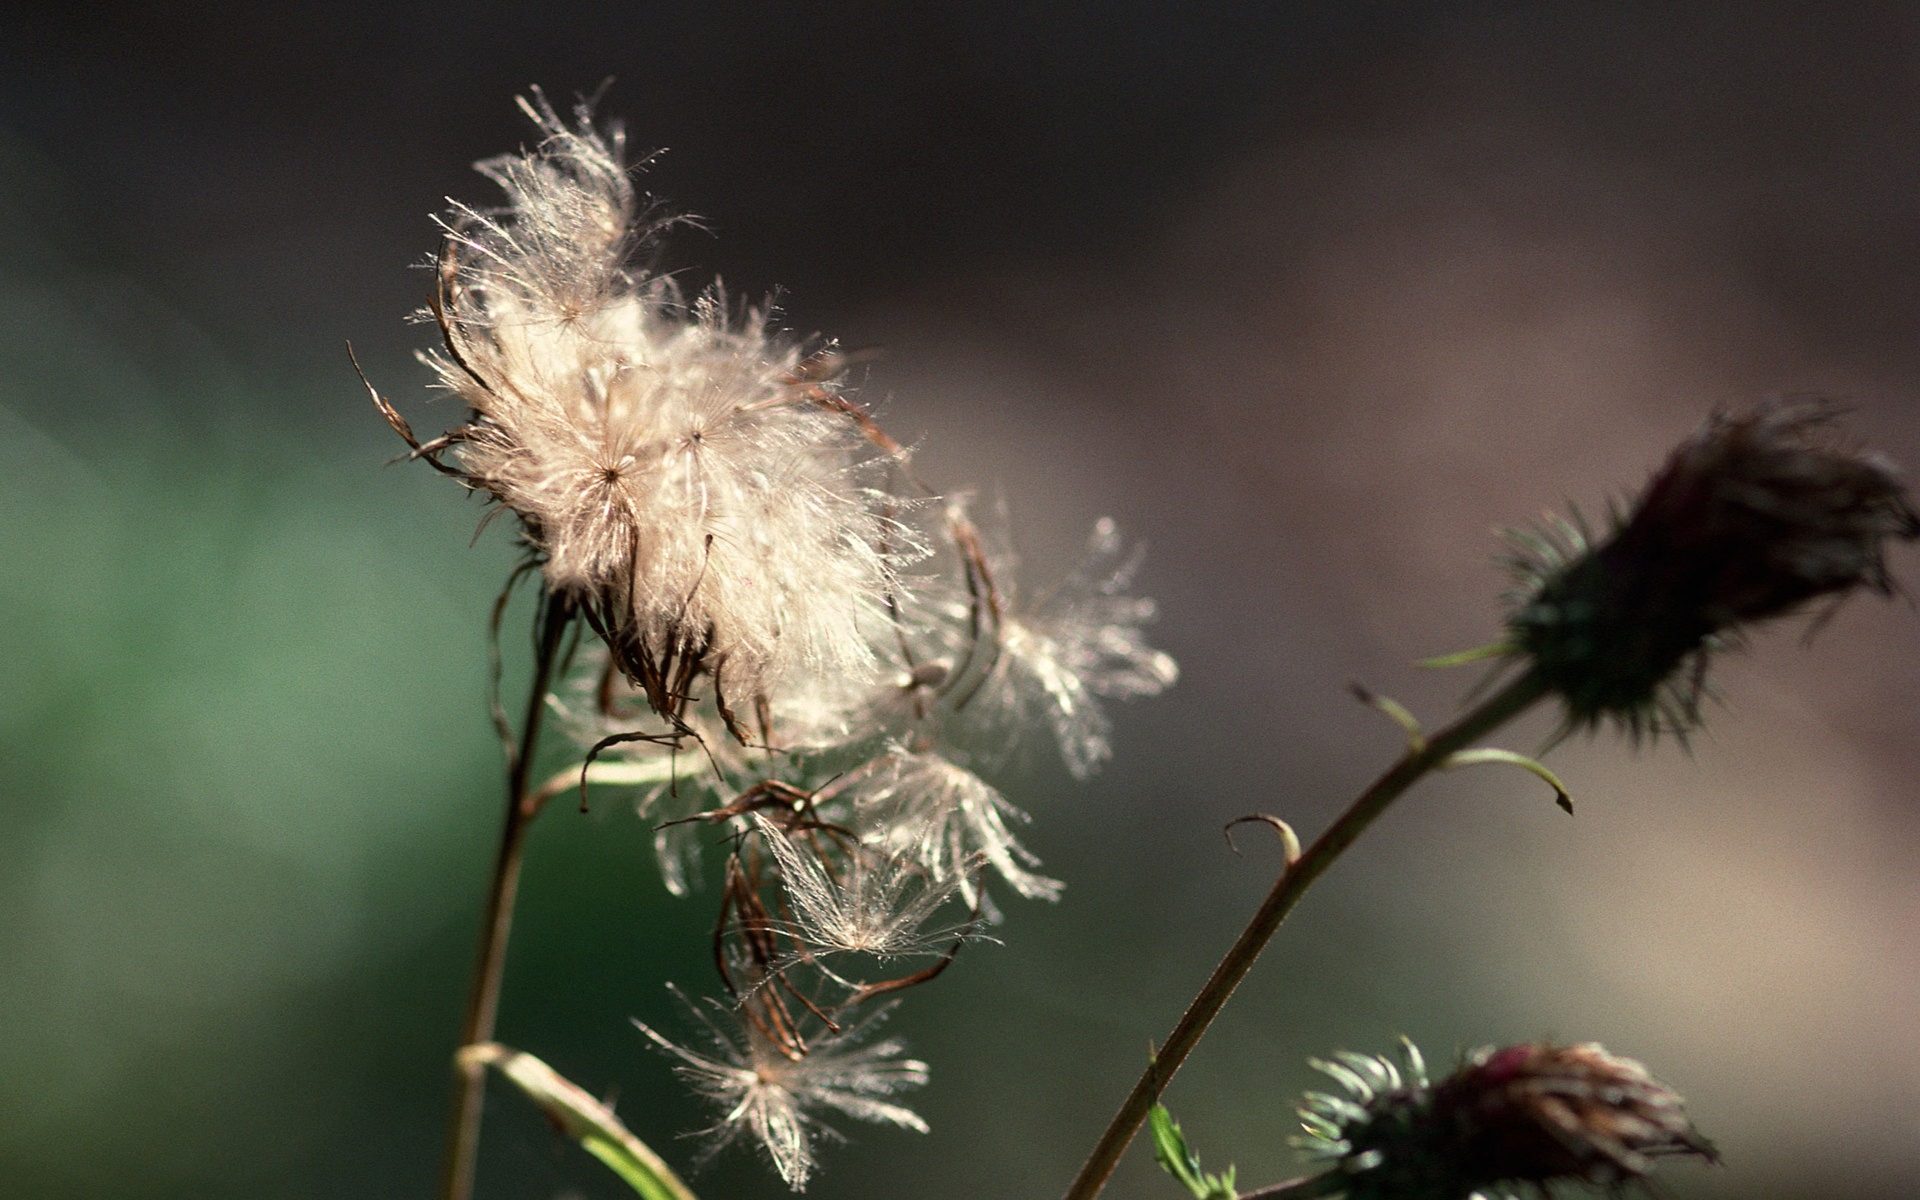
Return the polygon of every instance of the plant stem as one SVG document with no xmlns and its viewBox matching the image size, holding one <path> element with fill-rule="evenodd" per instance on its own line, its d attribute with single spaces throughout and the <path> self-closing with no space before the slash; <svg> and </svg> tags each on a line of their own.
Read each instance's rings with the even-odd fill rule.
<svg viewBox="0 0 1920 1200">
<path fill-rule="evenodd" d="M 1546 685 L 1530 671 L 1506 685 L 1427 740 L 1415 740 L 1401 758 L 1372 784 L 1283 874 L 1193 1000 L 1123 1103 L 1067 1191 L 1064 1200 L 1091 1200 L 1099 1194 L 1148 1114 L 1151 1105 L 1188 1056 L 1278 928 L 1308 889 L 1375 819 L 1420 778 L 1445 765 L 1451 756 L 1522 712 L 1547 693 Z"/>
<path fill-rule="evenodd" d="M 500 994 L 527 829 L 540 807 L 540 798 L 528 789 L 547 695 L 562 640 L 573 615 L 570 604 L 544 595 L 538 616 L 534 668 L 518 742 L 509 746 L 506 765 L 507 801 L 501 842 L 495 865 L 459 1045 L 460 1049 L 493 1040 Z M 473 1187 L 484 1099 L 485 1063 L 456 1052 L 454 1094 L 439 1195 L 442 1200 L 469 1200 Z"/>
<path fill-rule="evenodd" d="M 1330 1171 L 1317 1175 L 1301 1177 L 1248 1192 L 1238 1193 L 1238 1200 L 1308 1200 L 1340 1194 L 1347 1189 L 1349 1181 L 1339 1171 Z"/>
</svg>

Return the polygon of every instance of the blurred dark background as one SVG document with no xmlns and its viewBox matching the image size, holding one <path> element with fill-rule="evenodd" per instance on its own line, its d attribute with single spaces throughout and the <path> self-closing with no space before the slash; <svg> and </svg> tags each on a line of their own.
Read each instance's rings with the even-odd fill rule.
<svg viewBox="0 0 1920 1200">
<path fill-rule="evenodd" d="M 1000 946 L 979 946 L 899 1013 L 895 1027 L 934 1067 L 927 1138 L 853 1126 L 811 1190 L 818 1197 L 1055 1195 L 1278 865 L 1256 840 L 1229 854 L 1219 826 L 1263 810 L 1314 833 L 1395 749 L 1395 731 L 1344 696 L 1360 678 L 1438 723 L 1474 676 L 1415 670 L 1412 659 L 1489 641 L 1498 621 L 1492 531 L 1570 499 L 1597 511 L 1714 407 L 1805 389 L 1849 398 L 1864 438 L 1920 463 L 1920 10 L 1908 5 L 1314 3 L 363 5 L 178 3 L 9 14 L 0 56 L 0 1024 L 0 1188 L 14 1197 L 422 1197 L 436 1176 L 447 1071 L 497 819 L 498 766 L 484 711 L 486 610 L 514 555 L 499 529 L 468 545 L 481 510 L 423 467 L 384 467 L 397 448 L 350 371 L 343 346 L 428 431 L 458 419 L 427 396 L 416 307 L 443 197 L 492 201 L 470 164 L 526 141 L 514 94 L 595 92 L 639 148 L 665 147 L 645 186 L 712 232 L 682 231 L 668 265 L 750 297 L 779 289 L 789 326 L 887 350 L 861 389 L 939 483 L 1005 494 L 1036 580 L 1109 512 L 1153 547 L 1141 586 L 1163 602 L 1158 638 L 1186 670 L 1174 694 L 1118 713 L 1117 759 L 1084 788 L 1043 763 L 1009 788 L 1065 901 L 1014 906 Z M 1527 777 L 1471 771 L 1422 789 L 1312 895 L 1167 1097 L 1212 1165 L 1233 1158 L 1247 1187 L 1294 1173 L 1287 1139 L 1308 1056 L 1417 1038 L 1437 1060 L 1484 1041 L 1600 1039 L 1682 1089 L 1728 1165 L 1670 1173 L 1674 1197 L 1905 1197 L 1920 1188 L 1919 626 L 1911 605 L 1853 604 L 1806 649 L 1789 628 L 1721 672 L 1728 703 L 1691 754 L 1593 739 L 1554 752 L 1579 808 L 1570 822 Z M 631 811 L 548 814 L 536 830 L 500 1032 L 598 1092 L 679 1163 L 701 1115 L 626 1021 L 675 1022 L 664 979 L 703 988 L 710 901 L 667 898 Z M 612 1197 L 619 1187 L 506 1092 L 494 1094 L 481 1197 Z M 779 1195 L 779 1184 L 741 1153 L 694 1178 L 703 1197 Z M 1173 1196 L 1137 1148 L 1112 1194 Z"/>
</svg>

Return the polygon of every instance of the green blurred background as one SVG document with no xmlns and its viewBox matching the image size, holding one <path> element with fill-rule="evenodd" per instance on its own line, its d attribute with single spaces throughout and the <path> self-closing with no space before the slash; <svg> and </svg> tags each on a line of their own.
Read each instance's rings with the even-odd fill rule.
<svg viewBox="0 0 1920 1200">
<path fill-rule="evenodd" d="M 751 296 L 782 288 L 789 325 L 887 349 L 861 389 L 935 482 L 1005 494 L 1036 581 L 1106 513 L 1153 546 L 1142 587 L 1163 602 L 1158 638 L 1186 670 L 1173 695 L 1119 712 L 1116 761 L 1088 787 L 1041 761 L 1009 788 L 1065 901 L 1013 907 L 1003 933 L 905 1005 L 894 1026 L 934 1067 L 927 1138 L 853 1127 L 810 1195 L 1055 1195 L 1275 869 L 1274 848 L 1219 837 L 1230 818 L 1274 811 L 1310 836 L 1394 749 L 1394 732 L 1344 696 L 1359 678 L 1438 722 L 1472 676 L 1416 671 L 1410 660 L 1487 641 L 1497 622 L 1491 532 L 1570 498 L 1595 509 L 1636 482 L 1710 407 L 1803 388 L 1851 398 L 1865 437 L 1920 463 L 1920 11 L 1911 6 L 1386 3 L 713 6 L 568 1 L 535 6 L 169 4 L 10 15 L 0 46 L 0 1096 L 0 1194 L 10 1197 L 420 1197 L 435 1178 L 450 1054 L 497 822 L 498 760 L 484 711 L 485 613 L 514 556 L 499 529 L 469 545 L 481 509 L 422 466 L 383 466 L 397 449 L 346 364 L 345 343 L 424 431 L 456 422 L 411 356 L 442 197 L 493 198 L 469 163 L 523 143 L 511 96 L 537 82 L 558 98 L 600 87 L 637 147 L 668 146 L 646 185 L 706 223 L 671 246 L 669 266 Z M 1843 610 L 1806 652 L 1789 629 L 1723 671 L 1729 704 L 1692 755 L 1592 741 L 1555 751 L 1580 808 L 1569 822 L 1526 777 L 1468 773 L 1424 788 L 1315 892 L 1167 1097 L 1212 1165 L 1233 1158 L 1249 1187 L 1292 1173 L 1291 1112 L 1310 1055 L 1416 1037 L 1436 1059 L 1487 1040 L 1600 1038 L 1682 1089 L 1728 1166 L 1671 1172 L 1675 1197 L 1899 1197 L 1920 1190 L 1920 836 L 1914 834 L 1920 627 L 1909 604 Z M 665 896 L 634 815 L 610 803 L 543 817 L 531 850 L 500 1035 L 556 1064 L 681 1163 L 700 1117 L 626 1020 L 675 1023 L 664 980 L 703 989 L 710 902 Z M 483 1152 L 481 1197 L 614 1197 L 613 1180 L 497 1090 Z M 744 1153 L 695 1177 L 707 1200 L 781 1191 Z M 1174 1195 L 1136 1151 L 1112 1194 Z"/>
</svg>

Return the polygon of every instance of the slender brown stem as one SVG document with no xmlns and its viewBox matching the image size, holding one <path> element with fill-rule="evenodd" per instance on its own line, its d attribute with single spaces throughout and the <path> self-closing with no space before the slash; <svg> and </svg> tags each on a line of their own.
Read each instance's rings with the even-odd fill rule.
<svg viewBox="0 0 1920 1200">
<path fill-rule="evenodd" d="M 1238 1200 L 1309 1200 L 1336 1195 L 1346 1191 L 1350 1181 L 1337 1171 L 1330 1171 L 1317 1175 L 1301 1177 L 1255 1190 L 1238 1194 Z"/>
<path fill-rule="evenodd" d="M 1544 695 L 1548 688 L 1530 672 L 1514 680 L 1430 738 L 1410 745 L 1406 753 L 1355 800 L 1351 807 L 1288 867 L 1194 999 L 1127 1097 L 1067 1191 L 1064 1200 L 1091 1200 L 1098 1195 L 1146 1118 L 1153 1101 L 1186 1059 L 1283 921 L 1307 890 L 1374 820 L 1415 782 L 1446 763 L 1448 758 L 1519 714 Z"/>
<path fill-rule="evenodd" d="M 543 596 L 539 614 L 534 667 L 519 738 L 507 755 L 507 802 L 500 849 L 496 859 L 459 1047 L 464 1048 L 493 1040 L 526 832 L 543 798 L 528 788 L 552 674 L 573 611 L 565 601 Z M 454 1094 L 440 1192 L 441 1200 L 468 1200 L 472 1193 L 484 1099 L 485 1063 L 456 1053 Z"/>
</svg>

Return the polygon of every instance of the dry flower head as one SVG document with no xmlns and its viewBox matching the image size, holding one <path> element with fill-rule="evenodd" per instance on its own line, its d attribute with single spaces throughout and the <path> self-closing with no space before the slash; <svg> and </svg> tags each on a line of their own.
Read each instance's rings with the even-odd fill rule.
<svg viewBox="0 0 1920 1200">
<path fill-rule="evenodd" d="M 374 403 L 417 456 L 482 494 L 515 520 L 543 581 L 542 642 L 558 676 L 545 705 L 585 756 L 573 773 L 581 788 L 623 786 L 650 823 L 667 888 L 684 895 L 700 882 L 702 849 L 727 846 L 712 955 L 728 1002 L 693 1009 L 713 1042 L 710 1053 L 686 1048 L 641 1025 L 692 1088 L 720 1108 L 709 1149 L 749 1139 L 797 1191 L 814 1172 L 824 1110 L 917 1130 L 925 1124 L 887 1097 L 927 1077 L 896 1040 L 863 1041 L 889 1007 L 874 1002 L 935 978 L 997 913 L 982 878 L 990 873 L 1021 896 L 1054 899 L 1060 891 L 1011 831 L 1026 818 L 981 774 L 1005 763 L 1027 726 L 1050 731 L 1071 773 L 1086 777 L 1113 753 L 1103 701 L 1153 695 L 1175 682 L 1177 667 L 1144 637 L 1155 607 L 1129 590 L 1140 559 L 1108 520 L 1096 524 L 1083 566 L 1028 600 L 1003 532 L 982 533 L 959 498 L 943 498 L 912 475 L 906 451 L 835 384 L 844 356 L 778 334 L 765 308 L 734 311 L 717 286 L 688 300 L 674 282 L 639 265 L 668 226 L 635 188 L 618 128 L 596 126 L 584 103 L 566 120 L 537 91 L 520 103 L 539 136 L 534 147 L 477 164 L 505 195 L 498 209 L 455 204 L 444 216 L 429 318 L 443 341 L 428 363 L 468 412 L 462 424 L 424 443 L 377 391 Z M 928 959 L 894 978 L 867 981 L 845 963 Z M 578 620 L 597 636 L 584 646 L 559 637 Z"/>
<path fill-rule="evenodd" d="M 1673 453 L 1629 510 L 1597 544 L 1578 521 L 1558 521 L 1532 534 L 1516 535 L 1514 609 L 1508 621 L 1510 647 L 1564 701 L 1570 727 L 1591 726 L 1610 719 L 1634 734 L 1684 731 L 1696 724 L 1710 652 L 1737 642 L 1744 629 L 1823 599 L 1835 604 L 1861 589 L 1887 595 L 1896 590 L 1884 560 L 1886 542 L 1920 537 L 1920 521 L 1894 467 L 1884 457 L 1847 446 L 1836 433 L 1840 407 L 1815 397 L 1774 400 L 1742 415 L 1717 414 Z"/>
<path fill-rule="evenodd" d="M 1320 1159 L 1332 1160 L 1350 1200 L 1499 1200 L 1545 1194 L 1554 1183 L 1580 1183 L 1612 1187 L 1645 1182 L 1659 1158 L 1680 1155 L 1718 1161 L 1713 1146 L 1694 1129 L 1677 1094 L 1655 1080 L 1639 1062 L 1610 1054 L 1597 1044 L 1528 1043 L 1476 1050 L 1450 1076 L 1432 1084 L 1418 1050 L 1406 1041 L 1400 1065 L 1382 1057 L 1345 1053 L 1315 1065 L 1342 1086 L 1342 1093 L 1309 1093 L 1300 1112 L 1306 1134 L 1295 1143 Z"/>
</svg>

